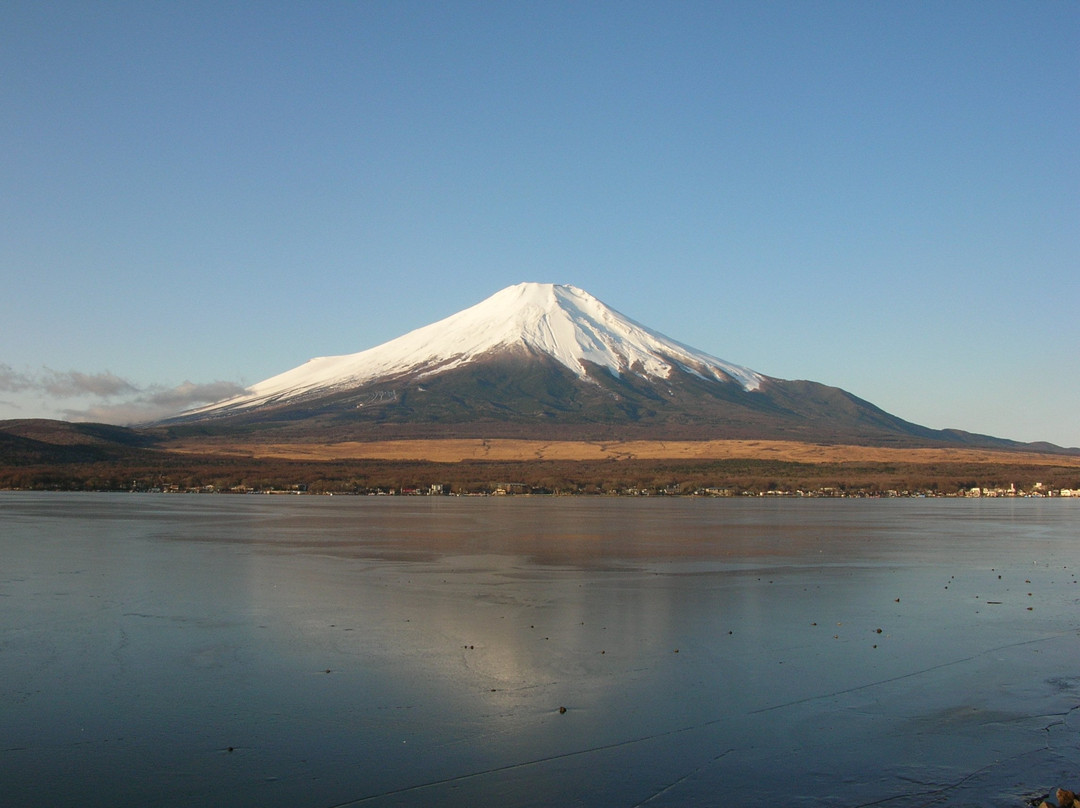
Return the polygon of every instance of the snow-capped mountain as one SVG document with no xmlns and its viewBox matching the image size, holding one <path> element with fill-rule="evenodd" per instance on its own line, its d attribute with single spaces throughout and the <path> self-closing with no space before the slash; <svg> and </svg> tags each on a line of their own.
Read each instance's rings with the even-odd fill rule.
<svg viewBox="0 0 1080 808">
<path fill-rule="evenodd" d="M 461 312 L 360 353 L 319 358 L 251 386 L 244 394 L 181 414 L 162 423 L 171 426 L 196 425 L 203 431 L 228 432 L 236 428 L 276 430 L 277 435 L 352 439 L 444 435 L 486 437 L 507 436 L 600 438 L 633 433 L 644 437 L 779 438 L 867 442 L 956 441 L 952 435 L 906 422 L 844 391 L 812 382 L 779 380 L 683 345 L 617 312 L 578 287 L 521 282 Z"/>
<path fill-rule="evenodd" d="M 616 377 L 626 374 L 655 379 L 668 379 L 675 367 L 711 380 L 737 383 L 745 390 L 757 389 L 766 377 L 680 344 L 620 314 L 581 289 L 571 286 L 536 283 L 522 283 L 506 288 L 468 309 L 368 350 L 349 355 L 321 357 L 251 386 L 245 394 L 195 410 L 192 414 L 232 411 L 361 387 L 374 380 L 413 374 L 419 379 L 446 372 L 507 349 L 521 349 L 556 360 L 581 379 L 589 379 L 589 365 L 606 369 Z"/>
</svg>

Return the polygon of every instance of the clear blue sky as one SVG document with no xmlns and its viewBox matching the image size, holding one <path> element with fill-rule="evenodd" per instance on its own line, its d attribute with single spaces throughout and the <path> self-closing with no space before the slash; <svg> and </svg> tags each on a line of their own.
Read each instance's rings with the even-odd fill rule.
<svg viewBox="0 0 1080 808">
<path fill-rule="evenodd" d="M 0 11 L 0 417 L 126 418 L 261 380 L 317 356 L 360 351 L 455 312 L 519 280 L 571 283 L 674 339 L 766 374 L 836 384 L 910 421 L 1080 447 L 1080 4 L 1073 2 L 636 2 L 67 3 L 9 0 Z"/>
</svg>

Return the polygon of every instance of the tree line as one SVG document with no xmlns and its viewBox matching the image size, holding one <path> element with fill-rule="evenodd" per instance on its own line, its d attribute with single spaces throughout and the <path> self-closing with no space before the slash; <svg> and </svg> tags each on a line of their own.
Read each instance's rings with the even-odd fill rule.
<svg viewBox="0 0 1080 808">
<path fill-rule="evenodd" d="M 732 494 L 831 490 L 872 494 L 882 492 L 948 494 L 978 486 L 1030 488 L 1038 481 L 1051 488 L 1080 488 L 1080 468 L 1065 466 L 989 463 L 807 463 L 773 460 L 730 459 L 726 460 L 472 461 L 441 463 L 418 461 L 300 461 L 212 456 L 185 456 L 156 453 L 153 458 L 132 458 L 80 463 L 29 464 L 0 466 L 0 489 L 88 491 L 209 490 L 221 492 L 301 490 L 310 493 L 400 493 L 403 489 L 425 491 L 437 485 L 454 494 L 493 493 L 501 488 L 509 493 L 592 494 L 624 494 L 639 493 L 684 495 L 707 491 Z"/>
</svg>

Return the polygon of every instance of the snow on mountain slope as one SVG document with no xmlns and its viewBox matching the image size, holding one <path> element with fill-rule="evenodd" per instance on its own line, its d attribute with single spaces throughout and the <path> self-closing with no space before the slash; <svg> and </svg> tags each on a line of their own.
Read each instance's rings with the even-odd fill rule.
<svg viewBox="0 0 1080 808">
<path fill-rule="evenodd" d="M 188 412 L 192 414 L 249 408 L 302 396 L 357 387 L 373 380 L 407 374 L 429 375 L 461 366 L 500 349 L 524 348 L 553 357 L 583 379 L 587 379 L 586 362 L 606 368 L 615 375 L 631 373 L 648 378 L 667 378 L 677 365 L 683 370 L 718 382 L 733 382 L 748 391 L 757 389 L 765 377 L 749 369 L 734 365 L 676 342 L 616 312 L 586 292 L 573 286 L 522 282 L 506 288 L 470 308 L 371 349 L 354 354 L 316 358 L 296 368 L 253 385 L 245 394 Z"/>
</svg>

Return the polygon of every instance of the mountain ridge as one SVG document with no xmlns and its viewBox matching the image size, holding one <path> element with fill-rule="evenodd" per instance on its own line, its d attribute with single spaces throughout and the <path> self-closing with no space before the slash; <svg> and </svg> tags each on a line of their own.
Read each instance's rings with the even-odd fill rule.
<svg viewBox="0 0 1080 808">
<path fill-rule="evenodd" d="M 174 416 L 153 425 L 174 435 L 243 433 L 283 439 L 368 440 L 452 437 L 543 437 L 554 440 L 607 439 L 762 439 L 895 446 L 961 445 L 994 448 L 1022 448 L 1021 442 L 953 430 L 932 429 L 902 419 L 842 389 L 807 380 L 783 380 L 725 361 L 676 341 L 621 314 L 577 287 L 523 282 L 506 288 L 470 308 L 359 353 L 318 358 L 251 386 L 244 394 Z"/>
</svg>

